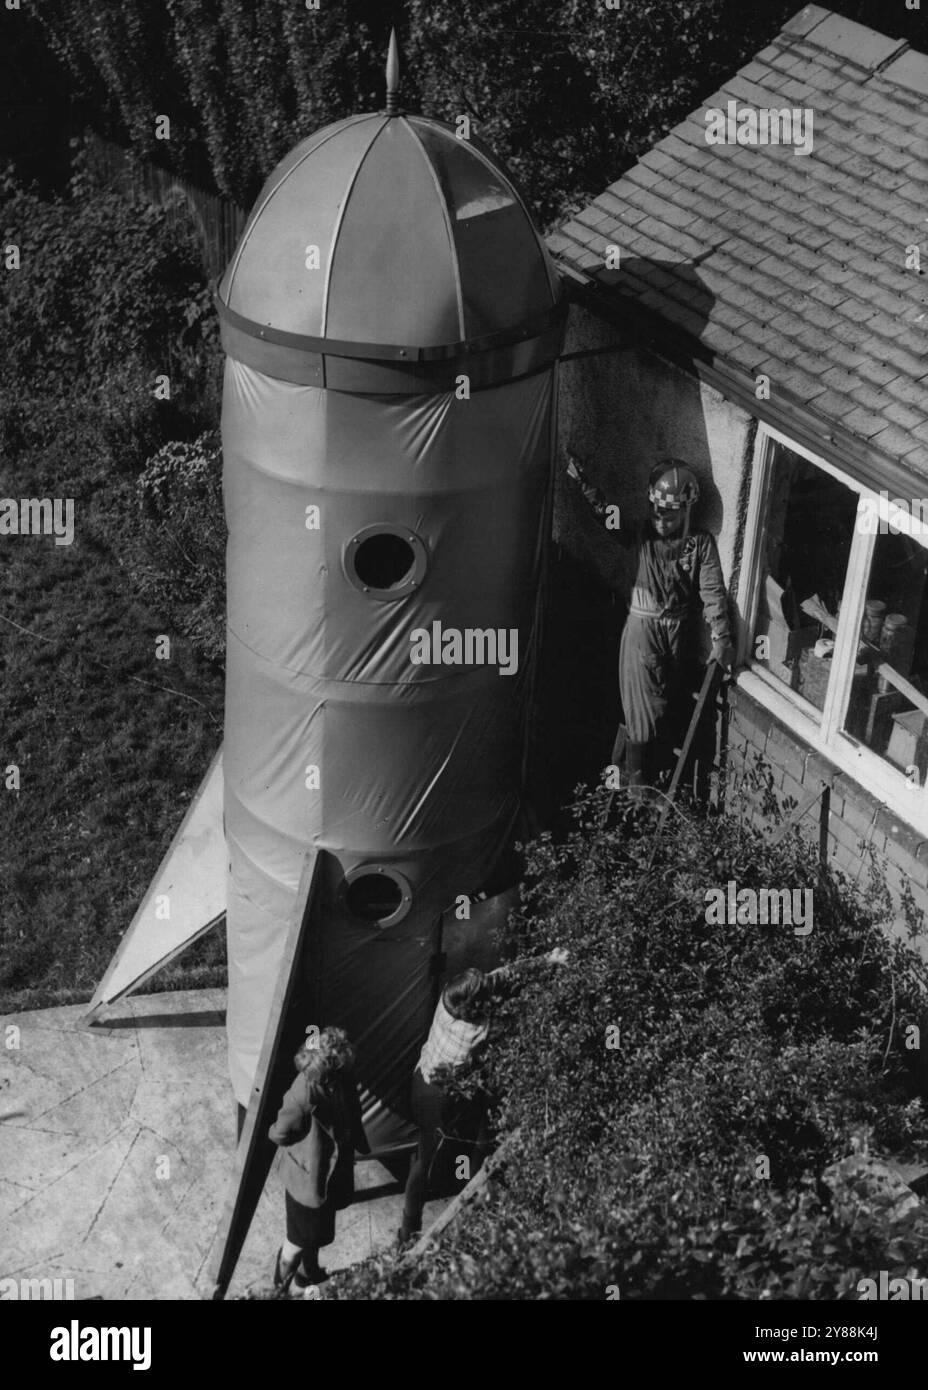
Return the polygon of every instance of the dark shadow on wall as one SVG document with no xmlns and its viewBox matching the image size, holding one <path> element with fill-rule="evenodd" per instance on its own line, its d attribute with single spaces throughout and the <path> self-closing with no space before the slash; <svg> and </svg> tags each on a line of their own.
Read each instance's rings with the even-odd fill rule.
<svg viewBox="0 0 928 1390">
<path fill-rule="evenodd" d="M 619 271 L 601 275 L 602 316 L 587 305 L 573 312 L 561 370 L 560 413 L 555 471 L 554 538 L 550 560 L 529 795 L 544 826 L 558 833 L 570 824 L 565 809 L 577 784 L 599 782 L 611 757 L 617 729 L 623 721 L 618 680 L 619 647 L 635 570 L 634 554 L 590 512 L 577 487 L 565 475 L 569 452 L 579 457 L 588 476 L 621 511 L 622 529 L 648 516 L 647 474 L 662 455 L 690 461 L 699 479 L 701 494 L 692 527 L 718 533 L 722 517 L 722 498 L 712 476 L 708 435 L 698 377 L 685 370 L 699 354 L 698 342 L 715 300 L 693 265 L 628 258 Z M 699 616 L 691 624 L 691 651 L 668 744 L 679 747 L 694 706 L 688 695 L 698 689 L 709 647 L 706 625 Z M 693 752 L 704 770 L 715 751 L 715 719 L 710 708 Z M 655 314 L 660 314 L 670 361 L 649 350 Z"/>
</svg>

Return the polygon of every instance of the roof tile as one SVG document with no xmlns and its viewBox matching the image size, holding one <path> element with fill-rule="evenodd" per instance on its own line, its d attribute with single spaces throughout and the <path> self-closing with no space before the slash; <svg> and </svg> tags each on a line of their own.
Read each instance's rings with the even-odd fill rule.
<svg viewBox="0 0 928 1390">
<path fill-rule="evenodd" d="M 795 349 L 791 358 L 791 366 L 805 373 L 807 377 L 818 379 L 829 364 L 820 352 L 811 351 L 800 345 Z"/>
<path fill-rule="evenodd" d="M 837 261 L 823 260 L 818 263 L 817 270 L 822 279 L 832 284 L 846 284 L 856 278 L 856 273 L 845 265 Z"/>
<path fill-rule="evenodd" d="M 855 384 L 861 363 L 866 360 L 866 354 L 849 347 L 842 343 L 832 343 L 829 349 L 829 357 L 836 363 L 854 375 Z"/>
<path fill-rule="evenodd" d="M 917 379 L 924 373 L 924 358 L 920 359 L 913 354 L 894 345 L 884 345 L 882 349 L 882 358 L 886 363 L 898 366 L 900 374 L 905 374 Z"/>
<path fill-rule="evenodd" d="M 883 417 L 909 431 L 925 422 L 924 410 L 914 410 L 909 407 L 897 402 L 892 402 L 881 411 Z"/>
<path fill-rule="evenodd" d="M 898 368 L 872 358 L 860 366 L 859 373 L 862 378 L 879 386 L 887 386 L 900 376 Z"/>
<path fill-rule="evenodd" d="M 622 180 L 627 184 L 635 184 L 648 189 L 665 182 L 665 174 L 642 163 L 638 163 L 625 173 Z"/>
<path fill-rule="evenodd" d="M 772 389 L 774 394 L 788 393 L 792 396 L 797 396 L 806 400 L 810 399 L 810 394 L 807 390 L 807 383 L 805 375 L 793 365 L 779 368 L 773 372 L 771 380 Z"/>
<path fill-rule="evenodd" d="M 854 433 L 866 438 L 870 436 L 879 429 L 879 416 L 860 403 L 852 407 L 841 416 L 841 424 L 847 429 Z M 859 389 L 854 392 L 854 399 L 859 403 L 861 399 Z"/>
<path fill-rule="evenodd" d="M 577 215 L 575 220 L 583 222 L 591 226 L 599 226 L 601 223 L 609 221 L 609 214 L 595 203 L 591 203 L 580 211 Z"/>
<path fill-rule="evenodd" d="M 815 398 L 814 402 L 815 410 L 824 416 L 840 420 L 848 407 L 847 397 L 827 387 L 820 378 L 815 384 Z"/>
<path fill-rule="evenodd" d="M 883 72 L 882 77 L 887 81 L 898 83 L 909 90 L 923 96 L 928 96 L 928 56 L 910 49 L 897 57 Z"/>
<path fill-rule="evenodd" d="M 810 4 L 796 14 L 783 26 L 782 33 L 799 36 L 806 35 L 829 16 L 829 11 L 817 5 Z"/>
<path fill-rule="evenodd" d="M 924 405 L 928 396 L 928 380 L 914 381 L 898 377 L 887 385 L 886 390 L 887 394 L 902 403 L 911 405 L 917 408 L 921 407 L 923 419 L 925 415 Z"/>
<path fill-rule="evenodd" d="M 919 107 L 922 55 L 908 57 L 899 43 L 813 5 L 792 19 L 778 39 L 757 55 L 549 242 L 568 264 L 587 266 L 602 284 L 644 306 L 746 372 L 766 371 L 778 389 L 900 457 L 926 460 L 925 401 L 928 396 L 926 344 L 928 285 L 904 275 L 902 249 L 921 237 L 928 198 L 928 168 L 918 144 L 928 140 L 928 115 Z M 740 105 L 812 107 L 815 145 L 807 156 L 786 145 L 707 146 L 705 110 L 733 99 Z M 622 248 L 622 271 L 605 272 L 600 251 L 610 243 Z"/>
<path fill-rule="evenodd" d="M 746 323 L 748 316 L 743 310 L 726 301 L 718 301 L 713 307 L 711 317 L 713 322 L 718 323 L 729 329 L 738 329 Z"/>
<path fill-rule="evenodd" d="M 911 433 L 894 424 L 890 423 L 872 438 L 871 442 L 890 454 L 903 458 L 912 451 L 916 444 Z"/>
<path fill-rule="evenodd" d="M 718 322 L 709 322 L 702 328 L 701 339 L 716 352 L 725 356 L 731 356 L 741 350 L 741 339 Z"/>
<path fill-rule="evenodd" d="M 641 159 L 637 167 L 645 167 L 660 172 L 675 169 L 679 163 L 668 153 L 659 148 L 654 148 L 646 153 Z"/>
<path fill-rule="evenodd" d="M 888 145 L 884 145 L 880 158 L 881 164 L 895 172 L 903 170 L 911 160 L 911 152 L 904 152 Z"/>
<path fill-rule="evenodd" d="M 850 372 L 839 366 L 831 366 L 821 374 L 821 379 L 827 387 L 848 396 L 853 396 L 856 384 L 856 377 L 854 373 Z"/>
<path fill-rule="evenodd" d="M 849 298 L 847 291 L 824 282 L 820 282 L 810 292 L 813 298 L 831 308 L 836 308 Z"/>
<path fill-rule="evenodd" d="M 896 193 L 908 181 L 901 172 L 894 170 L 872 170 L 868 176 L 869 180 L 887 193 Z"/>
<path fill-rule="evenodd" d="M 879 415 L 883 407 L 890 402 L 885 393 L 862 382 L 858 376 L 855 383 L 854 398 L 860 407 L 872 414 Z"/>
<path fill-rule="evenodd" d="M 830 349 L 832 341 L 830 335 L 822 329 L 812 325 L 805 325 L 799 330 L 798 337 L 800 344 L 821 356 L 821 367 L 816 371 L 824 371 L 827 367 L 827 354 Z"/>
<path fill-rule="evenodd" d="M 901 41 L 884 36 L 856 22 L 836 14 L 829 14 L 808 36 L 812 43 L 867 69 L 875 69 L 887 61 L 891 54 L 906 47 Z"/>
</svg>

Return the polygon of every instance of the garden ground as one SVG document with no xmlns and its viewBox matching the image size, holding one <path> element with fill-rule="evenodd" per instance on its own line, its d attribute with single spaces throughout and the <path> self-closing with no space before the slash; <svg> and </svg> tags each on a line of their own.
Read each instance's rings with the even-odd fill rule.
<svg viewBox="0 0 928 1390">
<path fill-rule="evenodd" d="M 37 1010 L 6 1017 L 4 1028 L 18 1027 L 18 1046 L 0 1053 L 0 1219 L 3 1229 L 3 1261 L 0 1277 L 72 1279 L 75 1299 L 194 1299 L 208 1297 L 207 1258 L 223 1208 L 235 1147 L 234 1103 L 226 1072 L 223 990 L 192 990 L 132 997 L 111 1008 L 102 1024 L 84 1028 L 77 1006 Z M 401 1220 L 402 1192 L 394 1178 L 376 1161 L 356 1165 L 357 1201 L 338 1218 L 335 1244 L 322 1253 L 323 1266 L 338 1271 L 390 1245 Z M 283 1235 L 283 1188 L 273 1170 L 257 1210 L 229 1291 L 231 1297 L 269 1293 L 274 1257 Z M 427 1204 L 425 1224 L 445 1206 L 440 1199 Z"/>
</svg>

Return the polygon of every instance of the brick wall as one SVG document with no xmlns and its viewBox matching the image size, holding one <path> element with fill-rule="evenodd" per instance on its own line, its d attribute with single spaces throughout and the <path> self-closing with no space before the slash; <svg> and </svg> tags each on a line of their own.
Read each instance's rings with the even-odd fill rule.
<svg viewBox="0 0 928 1390">
<path fill-rule="evenodd" d="M 725 735 L 728 795 L 730 809 L 739 809 L 755 825 L 773 827 L 773 799 L 788 815 L 825 782 L 831 787 L 827 842 L 829 863 L 846 873 L 866 895 L 868 888 L 869 847 L 876 853 L 898 913 L 893 929 L 903 936 L 908 932 L 900 908 L 902 884 L 907 885 L 924 917 L 917 946 L 928 960 L 928 842 L 859 784 L 804 743 L 767 710 L 737 687 L 729 688 Z M 807 838 L 818 844 L 821 806 L 817 803 L 800 819 L 799 830 Z"/>
</svg>

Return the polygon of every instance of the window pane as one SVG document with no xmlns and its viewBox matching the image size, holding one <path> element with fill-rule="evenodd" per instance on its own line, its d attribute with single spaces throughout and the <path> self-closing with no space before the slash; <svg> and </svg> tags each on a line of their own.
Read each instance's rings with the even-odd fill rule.
<svg viewBox="0 0 928 1390">
<path fill-rule="evenodd" d="M 878 666 L 882 662 L 908 680 L 918 693 L 928 691 L 928 602 L 925 595 L 928 551 L 917 539 L 889 532 L 877 536 L 869 582 L 855 677 L 845 718 L 845 731 L 922 786 L 928 770 L 928 713 L 910 695 L 893 685 L 890 673 L 879 674 Z"/>
<path fill-rule="evenodd" d="M 857 512 L 857 494 L 821 469 L 780 444 L 775 445 L 768 491 L 764 554 L 754 647 L 755 658 L 773 675 L 821 711 L 830 675 L 834 632 L 802 610 L 801 603 L 816 596 L 828 614 L 837 615 L 844 586 Z"/>
</svg>

